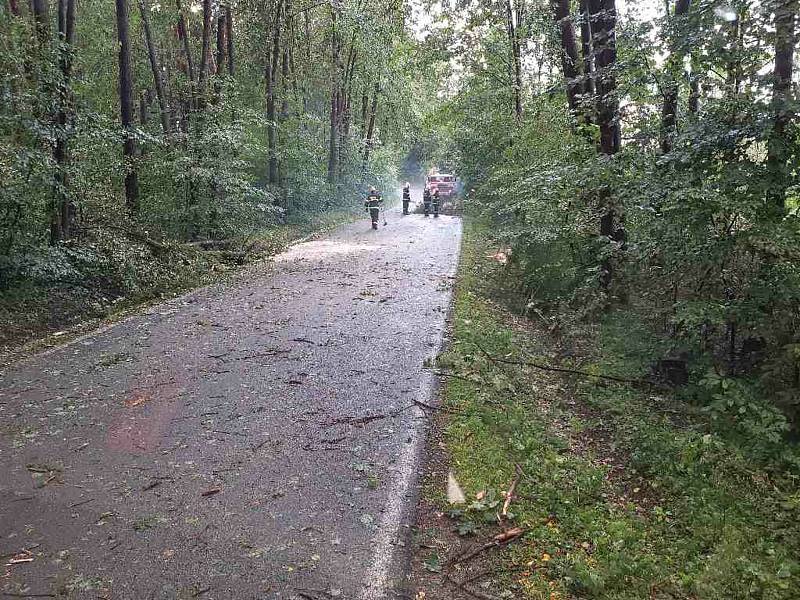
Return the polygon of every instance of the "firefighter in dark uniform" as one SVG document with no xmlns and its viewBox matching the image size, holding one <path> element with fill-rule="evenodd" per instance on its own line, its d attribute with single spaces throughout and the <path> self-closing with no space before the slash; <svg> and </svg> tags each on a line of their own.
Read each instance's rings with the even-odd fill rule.
<svg viewBox="0 0 800 600">
<path fill-rule="evenodd" d="M 437 189 L 433 192 L 432 196 L 433 214 L 434 218 L 438 218 L 439 214 L 440 203 L 440 199 L 439 190 Z"/>
<path fill-rule="evenodd" d="M 403 210 L 402 215 L 409 215 L 409 206 L 411 197 L 410 196 L 410 183 L 406 182 L 403 187 L 402 196 L 402 204 Z"/>
<path fill-rule="evenodd" d="M 424 216 L 427 217 L 429 216 L 431 207 L 431 202 L 432 200 L 430 188 L 426 186 L 423 193 L 423 200 Z"/>
<path fill-rule="evenodd" d="M 370 213 L 372 229 L 378 229 L 379 212 L 383 202 L 382 197 L 375 187 L 371 186 L 364 203 L 365 209 Z"/>
</svg>

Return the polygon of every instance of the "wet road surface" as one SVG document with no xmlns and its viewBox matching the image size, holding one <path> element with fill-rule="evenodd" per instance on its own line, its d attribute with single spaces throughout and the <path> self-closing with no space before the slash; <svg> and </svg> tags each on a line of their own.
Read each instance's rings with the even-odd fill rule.
<svg viewBox="0 0 800 600">
<path fill-rule="evenodd" d="M 404 583 L 407 542 L 427 417 L 414 400 L 426 400 L 435 382 L 423 363 L 437 353 L 445 324 L 460 239 L 460 220 L 445 216 L 435 219 L 389 212 L 389 225 L 372 232 L 366 219 L 343 227 L 321 239 L 295 246 L 271 262 L 249 270 L 232 282 L 207 288 L 156 307 L 103 331 L 21 362 L 0 373 L 0 594 L 47 594 L 71 598 L 181 599 L 340 598 L 363 600 L 410 597 Z"/>
</svg>

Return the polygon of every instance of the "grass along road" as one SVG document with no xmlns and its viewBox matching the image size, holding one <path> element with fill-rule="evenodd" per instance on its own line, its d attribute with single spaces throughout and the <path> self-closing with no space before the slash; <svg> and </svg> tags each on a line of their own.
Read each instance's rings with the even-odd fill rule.
<svg viewBox="0 0 800 600">
<path fill-rule="evenodd" d="M 720 600 L 747 599 L 797 599 L 800 588 L 800 488 L 792 471 L 761 459 L 748 445 L 722 433 L 705 411 L 690 408 L 669 394 L 591 378 L 545 372 L 492 359 L 527 360 L 625 376 L 641 376 L 646 351 L 638 345 L 635 323 L 611 315 L 600 327 L 555 336 L 547 322 L 522 319 L 508 311 L 503 293 L 511 284 L 492 254 L 497 245 L 486 227 L 472 219 L 466 223 L 453 320 L 453 338 L 449 349 L 438 361 L 440 369 L 448 373 L 434 448 L 440 441 L 448 454 L 428 469 L 435 472 L 420 516 L 415 570 L 422 599 L 518 597 L 557 600 L 584 598 L 623 600 L 696 598 Z M 497 523 L 508 489 L 517 476 L 517 464 L 521 472 L 503 529 L 522 528 L 526 532 L 502 549 L 493 547 L 464 560 L 501 530 Z M 448 506 L 443 492 L 447 462 L 468 497 L 465 506 Z"/>
</svg>

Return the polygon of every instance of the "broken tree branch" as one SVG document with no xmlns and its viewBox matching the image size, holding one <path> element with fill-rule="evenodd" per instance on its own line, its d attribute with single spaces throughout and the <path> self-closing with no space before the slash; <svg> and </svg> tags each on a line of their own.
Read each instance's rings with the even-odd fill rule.
<svg viewBox="0 0 800 600">
<path fill-rule="evenodd" d="M 520 361 L 493 356 L 475 342 L 476 347 L 487 356 L 490 361 L 497 363 L 529 367 L 545 371 L 563 373 L 596 378 L 621 383 L 625 383 L 635 385 L 643 385 L 651 387 L 664 387 L 658 382 L 646 379 L 627 378 L 597 373 L 593 373 L 576 369 L 547 365 L 530 361 Z"/>
</svg>

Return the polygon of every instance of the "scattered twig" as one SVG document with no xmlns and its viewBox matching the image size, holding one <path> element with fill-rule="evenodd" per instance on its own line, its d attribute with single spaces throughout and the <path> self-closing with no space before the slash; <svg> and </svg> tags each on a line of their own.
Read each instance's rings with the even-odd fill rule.
<svg viewBox="0 0 800 600">
<path fill-rule="evenodd" d="M 200 596 L 210 591 L 212 587 L 206 587 L 204 588 L 199 589 L 191 595 L 193 596 L 191 597 L 195 598 Z"/>
<path fill-rule="evenodd" d="M 270 440 L 266 439 L 256 444 L 250 448 L 252 452 L 255 452 L 264 446 Z"/>
<path fill-rule="evenodd" d="M 473 379 L 466 376 L 450 372 L 444 371 L 435 371 L 434 374 L 440 377 L 452 378 L 461 380 L 477 385 L 487 385 L 485 381 Z"/>
<path fill-rule="evenodd" d="M 413 403 L 427 410 L 438 411 L 445 412 L 451 414 L 463 414 L 462 411 L 445 406 L 441 405 L 440 406 L 436 406 L 429 404 L 417 399 L 412 399 Z"/>
<path fill-rule="evenodd" d="M 21 598 L 53 598 L 57 597 L 56 594 L 50 593 L 24 593 L 4 592 L 0 592 L 0 596 L 8 597 Z"/>
<path fill-rule="evenodd" d="M 483 552 L 487 550 L 507 544 L 518 538 L 526 532 L 522 527 L 517 527 L 504 531 L 494 536 L 491 541 L 485 543 L 479 546 L 472 551 L 452 562 L 451 564 L 462 564 L 474 558 Z"/>
<path fill-rule="evenodd" d="M 216 488 L 212 488 L 208 490 L 201 492 L 201 496 L 204 497 L 209 497 L 221 492 L 223 490 L 222 489 L 218 487 Z"/>
<path fill-rule="evenodd" d="M 448 573 L 445 573 L 444 576 L 446 580 L 458 589 L 470 596 L 484 600 L 499 600 L 499 596 L 492 595 L 478 590 L 474 590 L 466 586 L 468 581 L 458 581 Z"/>
<path fill-rule="evenodd" d="M 595 373 L 574 369 L 546 365 L 530 361 L 519 361 L 497 357 L 492 355 L 482 348 L 479 344 L 475 343 L 476 347 L 489 358 L 492 362 L 520 366 L 524 366 L 534 368 L 545 371 L 564 373 L 596 378 L 611 381 L 636 385 L 644 385 L 652 387 L 664 387 L 659 383 L 651 380 L 619 377 L 605 374 Z"/>
<path fill-rule="evenodd" d="M 506 495 L 500 515 L 500 521 L 502 522 L 506 520 L 508 516 L 508 512 L 517 487 L 523 473 L 521 466 L 519 464 L 515 464 L 515 476 L 506 493 Z"/>
<path fill-rule="evenodd" d="M 292 339 L 292 341 L 297 342 L 308 343 L 306 344 L 316 345 L 316 342 L 307 338 L 301 337 L 297 337 Z"/>
<path fill-rule="evenodd" d="M 337 418 L 331 421 L 326 427 L 343 424 L 360 425 L 364 425 L 376 420 L 384 419 L 390 416 L 394 416 L 396 415 L 380 414 L 368 415 L 361 417 L 347 417 Z"/>
<path fill-rule="evenodd" d="M 71 504 L 70 503 L 69 508 L 74 508 L 88 503 L 94 501 L 94 498 L 90 498 L 85 500 Z"/>
</svg>

